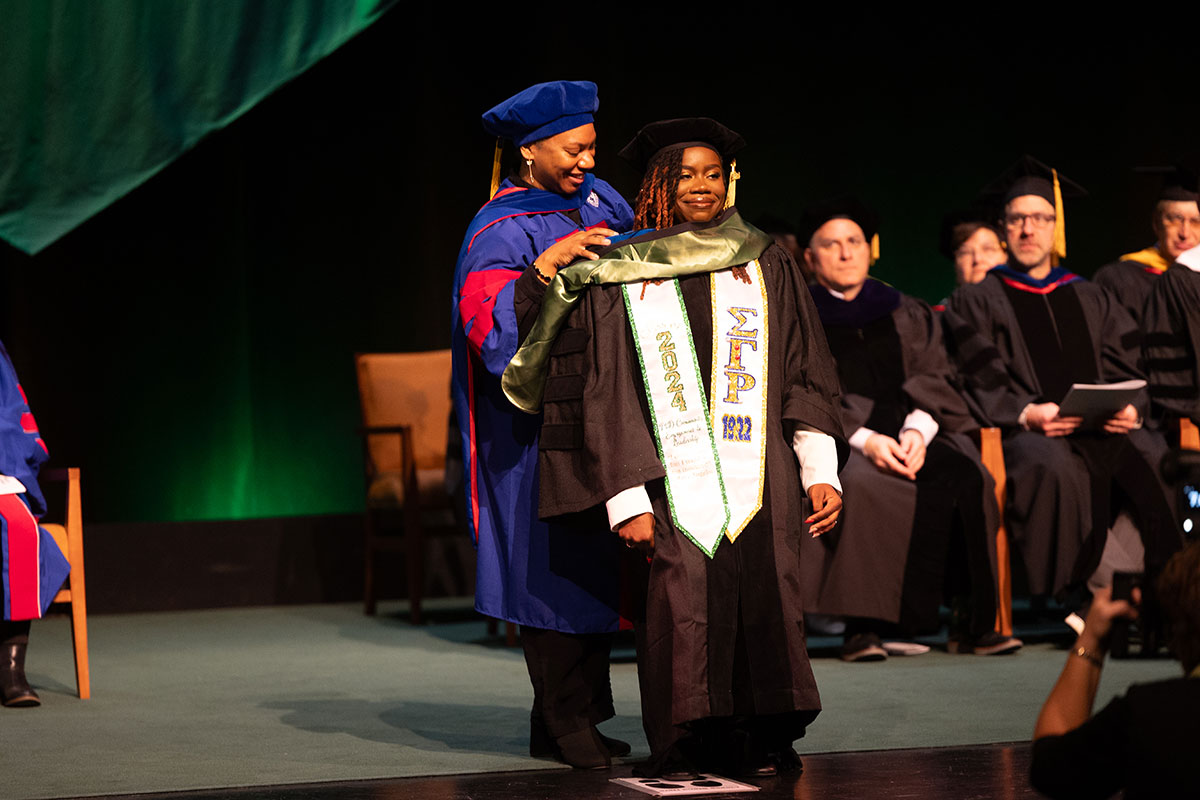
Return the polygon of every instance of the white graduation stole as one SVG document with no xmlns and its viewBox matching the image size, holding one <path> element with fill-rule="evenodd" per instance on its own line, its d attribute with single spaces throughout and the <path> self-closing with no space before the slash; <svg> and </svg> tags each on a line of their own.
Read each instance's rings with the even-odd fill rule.
<svg viewBox="0 0 1200 800">
<path fill-rule="evenodd" d="M 764 472 L 765 438 L 762 426 L 766 409 L 767 300 L 759 264 L 755 261 L 746 265 L 752 284 L 735 279 L 729 269 L 710 274 L 714 323 L 713 414 L 709 413 L 688 318 L 677 279 L 635 285 L 641 293 L 631 293 L 628 283 L 622 287 L 646 390 L 659 456 L 664 466 L 667 496 L 675 526 L 711 558 L 724 533 L 732 542 L 761 507 Z M 714 433 L 714 420 L 722 432 Z"/>
</svg>

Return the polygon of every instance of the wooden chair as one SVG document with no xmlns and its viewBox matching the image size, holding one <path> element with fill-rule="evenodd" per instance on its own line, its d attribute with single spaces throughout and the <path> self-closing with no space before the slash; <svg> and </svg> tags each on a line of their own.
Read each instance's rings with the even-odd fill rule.
<svg viewBox="0 0 1200 800">
<path fill-rule="evenodd" d="M 378 591 L 375 577 L 376 557 L 380 552 L 405 552 L 411 622 L 420 625 L 425 559 L 423 515 L 432 510 L 450 510 L 450 499 L 445 491 L 445 462 L 450 403 L 451 350 L 409 353 L 362 353 L 355 356 L 363 424 L 366 490 L 364 611 L 374 615 Z M 381 535 L 378 524 L 379 516 L 399 512 L 404 528 L 403 537 Z"/>
<path fill-rule="evenodd" d="M 987 427 L 979 430 L 981 461 L 992 477 L 995 484 L 995 495 L 999 510 L 999 525 L 995 539 L 997 563 L 997 609 L 995 630 L 1005 636 L 1012 636 L 1013 627 L 1012 606 L 1012 578 L 1009 542 L 1004 519 L 1006 484 L 1007 480 L 1001 441 L 1001 428 Z"/>
<path fill-rule="evenodd" d="M 1180 448 L 1186 450 L 1200 451 L 1200 430 L 1192 420 L 1185 417 L 1180 419 L 1179 423 L 1180 431 Z"/>
<path fill-rule="evenodd" d="M 64 587 L 56 595 L 53 602 L 69 604 L 71 608 L 71 629 L 78 694 L 81 699 L 90 699 L 90 679 L 88 653 L 86 595 L 79 468 L 44 470 L 41 474 L 41 481 L 66 482 L 66 499 L 65 524 L 41 524 L 53 537 L 70 564 L 70 574 Z"/>
</svg>

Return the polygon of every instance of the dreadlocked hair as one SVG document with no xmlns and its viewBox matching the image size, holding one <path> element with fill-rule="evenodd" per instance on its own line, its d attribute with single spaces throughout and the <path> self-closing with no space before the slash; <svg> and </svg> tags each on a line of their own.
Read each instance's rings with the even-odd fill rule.
<svg viewBox="0 0 1200 800">
<path fill-rule="evenodd" d="M 642 183 L 635 201 L 635 229 L 651 228 L 658 229 L 668 228 L 675 224 L 674 215 L 675 204 L 682 168 L 682 150 L 677 148 L 663 150 L 654 155 L 648 163 Z"/>
</svg>

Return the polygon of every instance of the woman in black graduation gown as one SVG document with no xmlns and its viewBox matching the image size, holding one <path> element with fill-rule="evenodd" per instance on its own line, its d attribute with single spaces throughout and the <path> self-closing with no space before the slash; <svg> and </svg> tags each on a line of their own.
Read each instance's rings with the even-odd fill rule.
<svg viewBox="0 0 1200 800">
<path fill-rule="evenodd" d="M 846 453 L 837 408 L 837 377 L 809 293 L 792 258 L 725 204 L 724 163 L 741 144 L 740 137 L 712 120 L 690 119 L 649 124 L 622 153 L 647 171 L 637 201 L 635 228 L 654 228 L 612 246 L 600 259 L 563 270 L 547 297 L 581 295 L 576 308 L 551 324 L 555 303 L 549 302 L 506 375 L 506 390 L 516 404 L 541 402 L 540 387 L 528 392 L 527 356 L 553 347 L 544 387 L 545 407 L 541 464 L 541 516 L 602 513 L 628 546 L 652 555 L 638 640 L 644 725 L 653 755 L 644 772 L 654 775 L 686 773 L 695 768 L 744 775 L 770 774 L 799 764 L 790 745 L 819 713 L 820 703 L 805 647 L 799 566 L 799 538 L 831 530 L 841 508 L 836 472 Z M 725 370 L 726 353 L 713 334 L 724 335 L 730 316 L 715 314 L 716 281 L 723 271 L 748 284 L 761 280 L 763 337 L 764 416 L 753 420 L 765 439 L 758 471 L 760 507 L 732 542 L 727 528 L 711 555 L 683 532 L 677 516 L 682 507 L 708 498 L 669 492 L 664 452 L 647 399 L 627 311 L 641 292 L 640 285 L 676 278 L 695 350 L 701 389 L 712 385 L 713 369 Z"/>
</svg>

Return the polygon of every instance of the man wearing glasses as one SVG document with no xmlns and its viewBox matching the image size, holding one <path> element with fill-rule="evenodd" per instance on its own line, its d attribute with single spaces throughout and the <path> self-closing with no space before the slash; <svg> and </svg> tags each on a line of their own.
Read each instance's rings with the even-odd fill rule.
<svg viewBox="0 0 1200 800">
<path fill-rule="evenodd" d="M 1143 377 L 1137 367 L 1138 330 L 1132 318 L 1109 292 L 1057 265 L 1066 253 L 1062 197 L 1082 196 L 1085 191 L 1050 168 L 1026 155 L 987 190 L 1003 202 L 1002 226 L 1009 256 L 1007 263 L 993 268 L 979 284 L 961 286 L 948 301 L 946 319 L 964 381 L 984 422 L 1004 428 L 1004 454 L 1008 476 L 1007 522 L 1026 567 L 1032 594 L 1053 595 L 1074 605 L 1086 601 L 1085 584 L 1100 563 L 1116 509 L 1127 509 L 1142 536 L 1132 536 L 1134 546 L 1144 545 L 1146 569 L 1153 572 L 1180 546 L 1168 497 L 1152 466 L 1154 454 L 1166 450 L 1160 436 L 1141 429 L 1146 393 L 1091 425 L 1081 417 L 1060 415 L 1059 405 L 1073 384 L 1107 384 Z"/>
<path fill-rule="evenodd" d="M 1123 255 L 1119 261 L 1106 265 L 1095 273 L 1095 282 L 1111 290 L 1140 325 L 1143 321 L 1146 302 L 1158 277 L 1185 252 L 1200 245 L 1200 195 L 1197 191 L 1197 180 L 1195 175 L 1181 168 L 1175 168 L 1166 175 L 1155 207 L 1152 224 L 1156 239 L 1155 243 L 1145 249 Z"/>
</svg>

